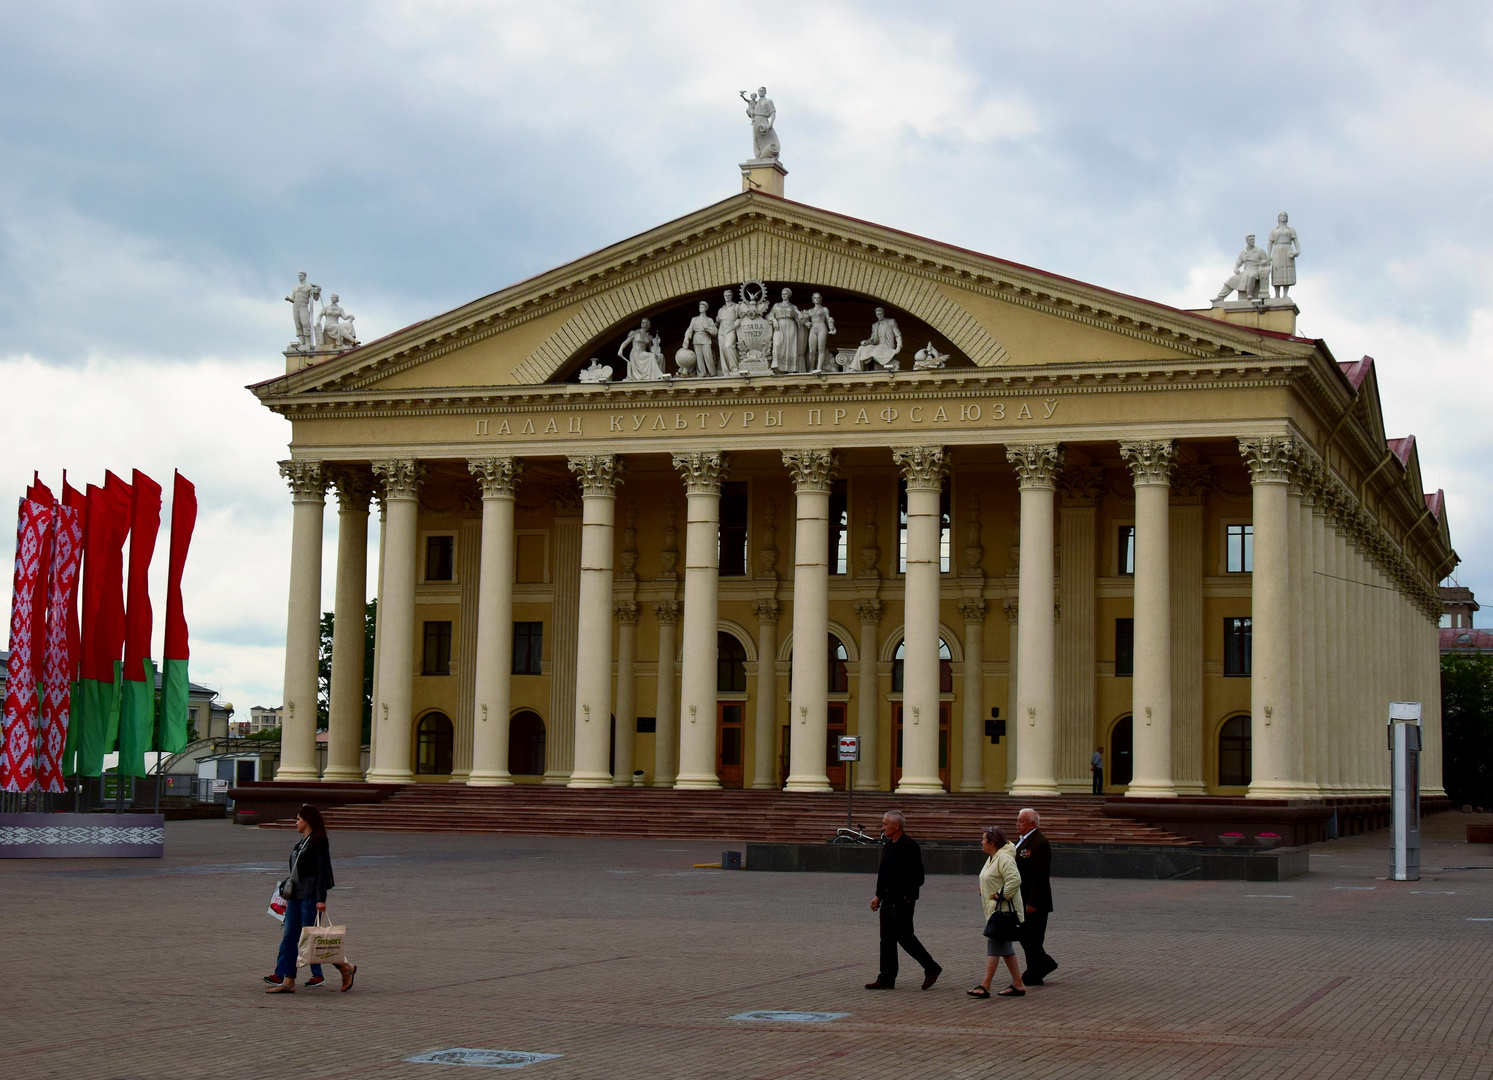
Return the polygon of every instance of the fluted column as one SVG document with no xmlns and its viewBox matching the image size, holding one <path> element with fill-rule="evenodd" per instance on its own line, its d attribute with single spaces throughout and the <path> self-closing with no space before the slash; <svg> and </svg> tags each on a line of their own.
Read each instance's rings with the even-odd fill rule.
<svg viewBox="0 0 1493 1080">
<path fill-rule="evenodd" d="M 1204 763 L 1204 732 L 1203 687 L 1205 626 L 1203 613 L 1204 499 L 1211 488 L 1211 471 L 1208 465 L 1179 465 L 1173 472 L 1171 488 L 1171 551 L 1172 751 L 1172 776 L 1178 796 L 1198 796 L 1206 794 Z"/>
<path fill-rule="evenodd" d="M 1021 616 L 1019 621 L 1018 704 L 1009 726 L 1020 726 L 1017 776 L 1010 793 L 1017 795 L 1050 795 L 1059 793 L 1055 777 L 1055 625 L 1053 560 L 1056 474 L 1062 465 L 1063 453 L 1059 445 L 1024 445 L 1007 447 L 1007 459 L 1016 466 L 1020 484 L 1020 539 L 1021 555 L 1019 585 Z"/>
<path fill-rule="evenodd" d="M 962 749 L 961 792 L 985 791 L 983 754 L 985 705 L 983 663 L 984 654 L 983 637 L 986 603 L 983 599 L 965 598 L 959 605 L 964 621 L 964 665 L 962 723 Z"/>
<path fill-rule="evenodd" d="M 366 652 L 366 592 L 369 502 L 372 492 L 371 479 L 360 470 L 345 468 L 333 474 L 339 503 L 338 547 L 329 710 L 328 758 L 322 780 L 330 782 L 361 781 L 362 710 Z"/>
<path fill-rule="evenodd" d="M 383 628 L 385 605 L 383 601 L 385 593 L 384 579 L 388 530 L 387 525 L 387 502 L 381 494 L 381 486 L 375 477 L 376 498 L 379 506 L 379 550 L 376 583 L 375 641 L 374 646 L 372 689 L 372 711 L 369 738 L 369 768 L 376 753 L 379 726 L 378 719 L 382 714 L 379 693 L 382 658 L 386 639 Z"/>
<path fill-rule="evenodd" d="M 753 608 L 758 620 L 757 648 L 758 652 L 754 741 L 754 769 L 751 787 L 758 790 L 776 789 L 778 785 L 776 744 L 777 736 L 777 632 L 782 606 L 775 598 L 756 601 Z"/>
<path fill-rule="evenodd" d="M 317 780 L 315 749 L 317 717 L 323 512 L 328 478 L 320 462 L 281 461 L 279 470 L 290 486 L 293 504 L 292 545 L 284 672 L 284 695 L 285 713 L 282 730 L 281 761 L 275 779 L 285 781 Z"/>
<path fill-rule="evenodd" d="M 654 607 L 658 625 L 658 650 L 655 709 L 656 713 L 654 787 L 674 787 L 679 766 L 678 697 L 676 675 L 676 664 L 678 653 L 678 631 L 682 607 L 676 600 L 659 601 Z"/>
<path fill-rule="evenodd" d="M 1096 522 L 1098 505 L 1103 486 L 1103 469 L 1069 462 L 1059 475 L 1058 546 L 1059 555 L 1058 606 L 1062 616 L 1057 625 L 1056 688 L 1057 727 L 1055 753 L 1058 785 L 1064 792 L 1089 793 L 1092 783 L 1090 763 L 1095 741 L 1096 613 L 1097 595 Z"/>
<path fill-rule="evenodd" d="M 546 628 L 550 658 L 550 714 L 547 720 L 544 785 L 566 786 L 575 767 L 577 662 L 583 534 L 583 500 L 577 485 L 560 481 L 552 489 L 554 512 L 553 552 L 553 579 L 550 626 Z"/>
<path fill-rule="evenodd" d="M 1135 523 L 1133 728 L 1134 734 L 1134 774 L 1126 793 L 1128 797 L 1176 797 L 1172 771 L 1172 709 L 1170 567 L 1170 480 L 1175 450 L 1172 440 L 1146 440 L 1120 444 L 1120 454 L 1132 473 L 1136 500 Z"/>
<path fill-rule="evenodd" d="M 1291 772 L 1291 684 L 1289 568 L 1288 547 L 1288 487 L 1296 465 L 1296 444 L 1290 435 L 1239 439 L 1239 447 L 1251 474 L 1253 498 L 1252 642 L 1253 654 L 1251 689 L 1252 733 L 1252 780 L 1248 796 L 1274 798 L 1294 796 L 1298 787 Z"/>
<path fill-rule="evenodd" d="M 901 467 L 906 483 L 907 506 L 902 717 L 903 763 L 897 793 L 944 793 L 938 765 L 939 707 L 939 635 L 941 490 L 948 463 L 944 447 L 893 448 L 893 461 Z"/>
<path fill-rule="evenodd" d="M 855 768 L 855 789 L 879 790 L 879 759 L 880 705 L 878 661 L 879 655 L 879 630 L 885 607 L 878 599 L 862 599 L 854 605 L 860 624 L 859 644 L 859 664 L 857 684 L 857 732 L 861 741 L 861 758 Z"/>
<path fill-rule="evenodd" d="M 615 490 L 621 471 L 615 454 L 571 456 L 567 463 L 581 485 L 583 500 L 582 540 L 575 684 L 575 764 L 567 786 L 580 788 L 611 786 L 612 776 L 609 765 L 611 747 L 612 615 Z"/>
<path fill-rule="evenodd" d="M 1006 767 L 1003 790 L 1012 791 L 1016 782 L 1019 753 L 1018 748 L 1018 739 L 1021 726 L 1017 720 L 1017 703 L 1019 699 L 1019 599 L 1007 598 L 1002 601 L 1002 607 L 1007 617 L 1009 650 L 1008 662 L 1007 699 L 1005 714 L 1007 721 L 1005 743 Z"/>
<path fill-rule="evenodd" d="M 724 455 L 716 450 L 673 454 L 672 462 L 685 481 L 687 501 L 686 564 L 683 630 L 683 660 L 680 701 L 679 771 L 675 784 L 676 789 L 718 789 L 720 785 L 716 770 L 717 719 L 718 591 L 720 486 L 729 466 Z"/>
<path fill-rule="evenodd" d="M 793 600 L 793 633 L 790 764 L 786 790 L 831 791 L 826 771 L 828 667 L 828 511 L 830 490 L 838 458 L 833 450 L 783 451 L 783 463 L 791 471 L 796 488 L 795 574 Z"/>
<path fill-rule="evenodd" d="M 615 707 L 616 729 L 614 754 L 615 762 L 613 785 L 619 787 L 631 786 L 633 778 L 637 721 L 636 698 L 636 627 L 639 609 L 637 602 L 623 601 L 614 606 L 618 637 Z"/>
<path fill-rule="evenodd" d="M 400 783 L 412 781 L 412 708 L 414 668 L 415 602 L 419 502 L 418 495 L 426 470 L 418 461 L 405 459 L 374 462 L 372 471 L 384 487 L 387 535 L 385 557 L 382 631 L 386 639 L 379 671 L 379 711 L 374 718 L 379 734 L 368 777 L 371 782 Z"/>
<path fill-rule="evenodd" d="M 472 769 L 467 781 L 470 786 L 491 786 L 512 784 L 509 762 L 513 622 L 512 618 L 516 543 L 514 529 L 516 488 L 523 472 L 523 462 L 507 457 L 470 460 L 468 469 L 477 479 L 482 493 L 482 521 L 477 613 L 477 642 L 474 687 L 474 725 Z"/>
</svg>

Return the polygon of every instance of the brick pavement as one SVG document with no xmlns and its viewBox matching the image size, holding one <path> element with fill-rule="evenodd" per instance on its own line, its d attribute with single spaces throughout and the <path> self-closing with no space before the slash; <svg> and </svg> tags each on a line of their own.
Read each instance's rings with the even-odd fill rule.
<svg viewBox="0 0 1493 1080">
<path fill-rule="evenodd" d="M 0 1012 L 0 1075 L 9 1080 L 83 1075 L 95 1080 L 293 1077 L 304 1080 L 469 1077 L 454 1066 L 405 1063 L 412 1053 L 459 1046 L 564 1054 L 520 1073 L 538 1080 L 717 1078 L 1088 1078 L 1483 1077 L 1493 1073 L 1493 920 L 1493 888 L 1493 849 L 1451 842 L 1469 818 L 1452 813 L 1428 819 L 1427 872 L 1419 883 L 1387 883 L 1384 833 L 1319 846 L 1310 878 L 1270 883 L 1058 880 L 1049 948 L 1064 966 L 1023 1000 L 972 1001 L 963 994 L 984 964 L 973 879 L 931 877 L 918 913 L 919 932 L 946 970 L 937 988 L 922 994 L 908 969 L 894 994 L 859 989 L 875 972 L 875 917 L 868 911 L 869 877 L 693 871 L 690 864 L 718 859 L 719 843 L 448 835 L 334 834 L 334 915 L 349 925 L 359 985 L 347 996 L 326 988 L 267 997 L 258 976 L 271 971 L 278 927 L 263 911 L 292 837 L 213 821 L 170 823 L 165 861 L 0 862 L 8 934 L 2 952 L 9 991 Z M 847 1019 L 813 1025 L 732 1021 L 730 1015 L 755 1008 L 849 1012 Z"/>
</svg>

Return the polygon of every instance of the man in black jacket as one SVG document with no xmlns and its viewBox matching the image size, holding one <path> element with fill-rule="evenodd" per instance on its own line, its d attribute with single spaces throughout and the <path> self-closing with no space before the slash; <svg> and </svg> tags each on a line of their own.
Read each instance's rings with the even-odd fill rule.
<svg viewBox="0 0 1493 1080">
<path fill-rule="evenodd" d="M 880 971 L 876 980 L 865 985 L 872 990 L 893 989 L 899 968 L 898 945 L 924 969 L 923 990 L 933 987 L 942 970 L 915 935 L 913 923 L 915 905 L 925 876 L 919 845 L 905 834 L 905 818 L 901 811 L 893 810 L 884 815 L 882 824 L 884 843 L 875 895 L 870 902 L 871 910 L 880 912 Z"/>
<path fill-rule="evenodd" d="M 1021 891 L 1025 908 L 1025 916 L 1022 927 L 1022 943 L 1027 965 L 1022 977 L 1026 985 L 1043 985 L 1045 977 L 1059 966 L 1045 951 L 1044 944 L 1048 918 L 1053 909 L 1050 875 L 1052 856 L 1051 846 L 1039 829 L 1039 814 L 1028 807 L 1019 811 L 1017 827 L 1019 837 L 1015 845 L 1016 863 L 1021 879 Z"/>
</svg>

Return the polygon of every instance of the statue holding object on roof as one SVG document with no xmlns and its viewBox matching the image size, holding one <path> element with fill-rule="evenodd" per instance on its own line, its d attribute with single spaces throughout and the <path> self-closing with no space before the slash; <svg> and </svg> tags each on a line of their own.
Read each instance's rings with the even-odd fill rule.
<svg viewBox="0 0 1493 1080">
<path fill-rule="evenodd" d="M 659 381 L 668 378 L 664 370 L 664 360 L 660 336 L 652 333 L 650 320 L 643 318 L 639 328 L 629 332 L 618 349 L 618 356 L 627 362 L 628 372 L 625 381 Z"/>
<path fill-rule="evenodd" d="M 754 147 L 753 157 L 757 160 L 778 159 L 780 152 L 780 144 L 774 127 L 776 112 L 774 104 L 767 96 L 765 86 L 759 88 L 758 93 L 748 96 L 745 91 L 740 91 L 740 96 L 747 104 L 747 114 L 752 124 Z"/>
<path fill-rule="evenodd" d="M 303 351 L 308 351 L 312 348 L 314 325 L 312 304 L 317 287 L 307 282 L 307 273 L 301 270 L 298 274 L 298 281 L 291 294 L 285 297 L 286 301 L 292 303 L 293 311 L 293 324 L 299 348 Z"/>
</svg>

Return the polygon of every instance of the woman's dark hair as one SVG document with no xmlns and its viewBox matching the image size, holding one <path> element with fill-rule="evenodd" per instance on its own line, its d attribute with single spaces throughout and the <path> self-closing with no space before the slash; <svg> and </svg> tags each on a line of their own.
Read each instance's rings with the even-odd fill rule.
<svg viewBox="0 0 1493 1080">
<path fill-rule="evenodd" d="M 983 836 L 986 841 L 989 842 L 999 849 L 1005 846 L 1007 842 L 1007 838 L 1004 829 L 998 826 L 989 826 L 983 828 Z"/>
<path fill-rule="evenodd" d="M 326 838 L 326 828 L 321 813 L 317 807 L 309 804 L 304 804 L 299 808 L 297 816 L 306 821 L 311 827 L 311 836 Z"/>
</svg>

